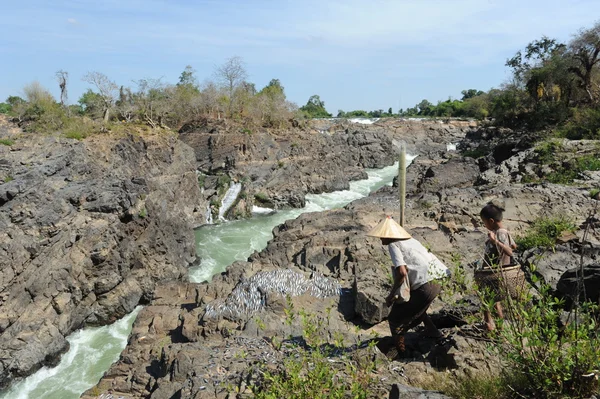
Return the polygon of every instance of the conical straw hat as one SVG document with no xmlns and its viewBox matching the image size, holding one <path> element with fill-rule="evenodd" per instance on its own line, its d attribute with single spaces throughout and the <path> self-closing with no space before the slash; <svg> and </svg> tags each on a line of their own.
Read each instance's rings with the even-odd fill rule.
<svg viewBox="0 0 600 399">
<path fill-rule="evenodd" d="M 411 235 L 401 226 L 390 217 L 388 216 L 368 233 L 367 232 L 367 236 L 382 238 L 387 238 L 405 240 L 410 239 Z"/>
</svg>

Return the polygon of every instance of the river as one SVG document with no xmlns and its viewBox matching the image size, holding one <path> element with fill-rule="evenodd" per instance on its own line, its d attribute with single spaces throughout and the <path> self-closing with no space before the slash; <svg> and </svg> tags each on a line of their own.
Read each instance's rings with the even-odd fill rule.
<svg viewBox="0 0 600 399">
<path fill-rule="evenodd" d="M 255 215 L 252 219 L 227 222 L 202 227 L 196 230 L 197 251 L 202 261 L 199 266 L 190 269 L 190 281 L 195 282 L 209 281 L 212 276 L 223 271 L 234 261 L 245 260 L 255 251 L 263 250 L 272 236 L 272 229 L 287 220 L 293 219 L 306 212 L 314 212 L 343 207 L 352 201 L 363 197 L 385 185 L 390 184 L 397 173 L 397 164 L 383 169 L 367 170 L 368 179 L 351 182 L 349 190 L 315 195 L 306 195 L 306 208 L 285 210 L 267 214 L 265 209 L 257 208 Z M 53 368 L 44 367 L 29 377 L 15 384 L 8 390 L 0 394 L 0 399 L 78 399 L 82 393 L 96 384 L 110 365 L 117 361 L 127 342 L 131 327 L 140 308 L 139 306 L 134 312 L 111 325 L 97 328 L 86 328 L 71 334 L 68 338 L 70 349 L 62 358 L 59 364 Z M 415 158 L 407 156 L 408 163 Z"/>
</svg>

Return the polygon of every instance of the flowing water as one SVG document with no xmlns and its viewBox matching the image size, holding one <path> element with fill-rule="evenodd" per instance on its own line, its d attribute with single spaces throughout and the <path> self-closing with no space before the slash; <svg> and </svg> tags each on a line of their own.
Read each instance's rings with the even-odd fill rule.
<svg viewBox="0 0 600 399">
<path fill-rule="evenodd" d="M 15 384 L 8 390 L 0 394 L 0 399 L 72 399 L 79 398 L 82 393 L 96 384 L 112 364 L 117 361 L 127 342 L 132 325 L 141 307 L 137 307 L 133 312 L 111 325 L 101 327 L 87 328 L 77 331 L 68 337 L 70 348 L 56 367 L 50 368 L 44 367 L 31 376 L 22 381 Z"/>
<path fill-rule="evenodd" d="M 352 201 L 363 197 L 385 185 L 390 184 L 397 173 L 397 164 L 383 169 L 368 170 L 368 179 L 359 181 L 351 182 L 349 190 L 306 196 L 306 207 L 302 209 L 294 209 L 275 212 L 265 208 L 256 208 L 253 219 L 226 222 L 216 225 L 207 225 L 195 231 L 198 253 L 202 261 L 199 266 L 190 269 L 190 281 L 199 282 L 210 280 L 214 274 L 224 271 L 228 265 L 238 260 L 245 260 L 255 251 L 262 250 L 272 237 L 272 229 L 287 220 L 297 218 L 301 213 L 320 211 L 342 207 Z M 115 362 L 126 345 L 131 327 L 141 307 L 137 307 L 134 312 L 111 325 L 97 328 L 86 328 L 76 332 L 68 337 L 71 347 L 55 368 L 43 368 L 31 376 L 15 384 L 7 391 L 0 393 L 0 399 L 78 399 L 82 393 L 96 384 L 108 368 Z M 414 157 L 407 156 L 407 161 L 411 161 Z"/>
<path fill-rule="evenodd" d="M 361 198 L 387 184 L 391 184 L 392 180 L 397 174 L 398 168 L 396 164 L 387 168 L 367 170 L 368 179 L 351 182 L 349 190 L 340 191 L 315 195 L 306 195 L 306 208 L 279 211 L 269 214 L 267 209 L 259 208 L 252 219 L 241 220 L 223 223 L 218 225 L 208 225 L 196 230 L 197 252 L 201 260 L 200 265 L 190 269 L 190 280 L 195 283 L 210 280 L 213 275 L 225 271 L 228 265 L 236 261 L 245 260 L 255 251 L 261 251 L 272 237 L 272 229 L 287 220 L 293 219 L 305 212 L 315 212 L 342 207 L 354 200 Z M 407 154 L 407 162 L 409 163 L 415 158 Z"/>
</svg>

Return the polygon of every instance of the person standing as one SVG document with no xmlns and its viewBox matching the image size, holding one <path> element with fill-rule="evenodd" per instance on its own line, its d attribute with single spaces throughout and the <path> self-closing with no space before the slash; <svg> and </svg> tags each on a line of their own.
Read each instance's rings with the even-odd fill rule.
<svg viewBox="0 0 600 399">
<path fill-rule="evenodd" d="M 505 229 L 502 222 L 504 209 L 491 203 L 484 206 L 480 212 L 480 216 L 483 223 L 488 230 L 488 238 L 485 244 L 483 269 L 503 268 L 516 265 L 517 264 L 513 255 L 513 251 L 517 246 L 507 229 Z M 490 309 L 484 309 L 484 321 L 486 330 L 493 331 L 496 327 Z M 504 293 L 500 291 L 503 288 L 501 284 L 491 284 L 489 286 L 498 299 L 502 298 Z M 493 303 L 500 319 L 504 318 L 501 302 L 499 300 Z"/>
</svg>

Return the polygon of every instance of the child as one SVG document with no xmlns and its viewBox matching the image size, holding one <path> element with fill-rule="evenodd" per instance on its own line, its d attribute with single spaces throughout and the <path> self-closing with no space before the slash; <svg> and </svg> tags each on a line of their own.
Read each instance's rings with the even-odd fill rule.
<svg viewBox="0 0 600 399">
<path fill-rule="evenodd" d="M 513 256 L 513 250 L 518 248 L 509 233 L 504 227 L 502 223 L 504 209 L 489 202 L 480 212 L 480 216 L 483 223 L 488 230 L 488 239 L 485 244 L 484 263 L 484 268 L 500 267 L 502 268 L 515 265 L 516 263 Z M 493 331 L 495 328 L 495 324 L 490 311 L 485 309 L 484 314 L 484 319 L 487 331 Z M 503 311 L 500 301 L 494 304 L 500 318 L 503 319 Z"/>
</svg>

